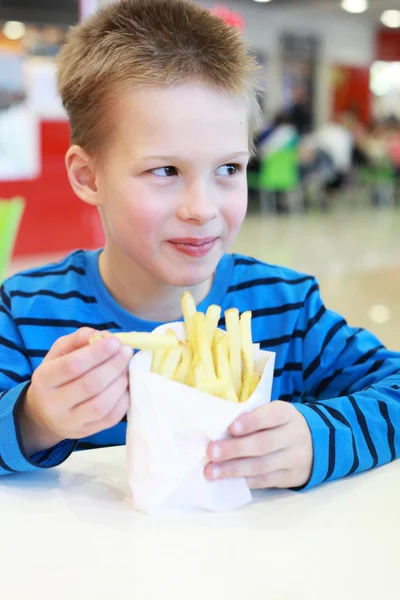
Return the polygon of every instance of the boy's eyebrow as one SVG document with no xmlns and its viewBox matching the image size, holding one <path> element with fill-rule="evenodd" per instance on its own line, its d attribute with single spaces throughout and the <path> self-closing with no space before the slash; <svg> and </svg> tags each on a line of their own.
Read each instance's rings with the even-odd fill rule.
<svg viewBox="0 0 400 600">
<path fill-rule="evenodd" d="M 167 156 L 168 155 L 154 155 L 150 156 L 146 156 L 139 159 L 143 161 L 150 160 L 173 161 L 181 160 L 179 157 L 171 155 Z M 219 160 L 223 162 L 241 157 L 249 157 L 250 153 L 247 151 L 241 151 L 234 153 Z"/>
</svg>

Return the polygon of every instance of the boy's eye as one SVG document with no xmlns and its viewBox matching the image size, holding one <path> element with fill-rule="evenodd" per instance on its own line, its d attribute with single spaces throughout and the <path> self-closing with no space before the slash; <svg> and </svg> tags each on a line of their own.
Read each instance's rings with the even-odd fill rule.
<svg viewBox="0 0 400 600">
<path fill-rule="evenodd" d="M 232 176 L 236 174 L 239 170 L 239 165 L 235 164 L 228 164 L 222 166 L 217 169 L 217 175 L 222 176 Z"/>
<path fill-rule="evenodd" d="M 177 170 L 175 167 L 171 166 L 166 166 L 168 167 L 164 167 L 153 169 L 152 168 L 151 173 L 159 177 L 172 177 L 177 175 Z"/>
</svg>

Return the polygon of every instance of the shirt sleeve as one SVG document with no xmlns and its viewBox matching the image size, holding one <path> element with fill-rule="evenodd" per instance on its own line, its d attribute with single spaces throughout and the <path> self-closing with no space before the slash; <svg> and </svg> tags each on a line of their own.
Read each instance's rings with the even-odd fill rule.
<svg viewBox="0 0 400 600">
<path fill-rule="evenodd" d="M 304 332 L 302 343 L 302 394 L 295 407 L 303 414 L 311 430 L 314 453 L 313 473 L 305 488 L 310 488 L 324 482 L 344 477 L 382 465 L 398 458 L 400 454 L 400 354 L 386 349 L 374 335 L 362 329 L 351 328 L 341 316 L 326 309 L 320 295 L 315 279 L 312 283 L 315 291 L 309 294 L 299 318 L 299 329 Z"/>
<path fill-rule="evenodd" d="M 27 472 L 57 466 L 66 460 L 76 446 L 77 442 L 70 440 L 65 440 L 53 448 L 30 457 L 25 454 L 18 422 L 18 413 L 26 391 L 30 384 L 32 373 L 31 365 L 21 336 L 12 316 L 11 300 L 4 284 L 0 289 L 0 476 L 16 472 Z"/>
</svg>

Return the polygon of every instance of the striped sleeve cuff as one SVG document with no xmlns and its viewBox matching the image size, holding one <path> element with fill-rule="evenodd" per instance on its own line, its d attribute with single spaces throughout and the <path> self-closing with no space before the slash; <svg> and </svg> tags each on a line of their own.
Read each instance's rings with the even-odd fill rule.
<svg viewBox="0 0 400 600">
<path fill-rule="evenodd" d="M 313 467 L 310 479 L 300 490 L 307 490 L 327 481 L 338 479 L 355 473 L 360 466 L 356 448 L 356 442 L 351 423 L 337 409 L 317 403 L 294 404 L 307 421 L 312 436 L 313 450 Z"/>
<path fill-rule="evenodd" d="M 23 400 L 26 390 L 31 382 L 25 383 L 18 385 L 8 392 L 1 398 L 0 405 L 0 473 L 28 472 L 57 466 L 65 461 L 76 448 L 77 441 L 73 440 L 65 440 L 53 448 L 39 453 L 32 457 L 28 457 L 24 452 L 21 435 L 16 417 L 20 402 Z"/>
<path fill-rule="evenodd" d="M 313 445 L 313 467 L 311 476 L 306 485 L 296 489 L 300 491 L 310 489 L 326 481 L 328 473 L 333 467 L 329 464 L 330 460 L 330 450 L 332 446 L 331 438 L 332 432 L 329 427 L 324 421 L 319 414 L 308 405 L 297 403 L 294 406 L 305 418 L 311 432 Z"/>
</svg>

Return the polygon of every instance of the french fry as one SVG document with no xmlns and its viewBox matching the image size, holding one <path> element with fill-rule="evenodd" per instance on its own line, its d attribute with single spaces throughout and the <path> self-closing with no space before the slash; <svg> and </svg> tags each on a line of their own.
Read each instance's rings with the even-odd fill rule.
<svg viewBox="0 0 400 600">
<path fill-rule="evenodd" d="M 240 402 L 246 402 L 250 395 L 251 383 L 254 370 L 254 360 L 251 324 L 252 312 L 248 311 L 242 314 L 240 318 L 241 355 L 243 363 L 243 378 L 240 396 Z"/>
<path fill-rule="evenodd" d="M 231 385 L 230 379 L 224 380 L 217 379 L 213 381 L 205 381 L 200 387 L 200 391 L 209 394 L 222 398 L 226 398 L 226 396 L 229 392 Z"/>
<path fill-rule="evenodd" d="M 178 346 L 179 344 L 177 338 L 163 334 L 157 334 L 142 332 L 123 332 L 121 333 L 115 333 L 110 335 L 119 339 L 122 344 L 129 346 L 137 350 L 153 350 L 166 349 Z M 89 341 L 92 343 L 105 336 L 97 334 Z"/>
<path fill-rule="evenodd" d="M 255 373 L 253 373 L 250 389 L 250 396 L 252 395 L 260 383 L 261 377 L 259 374 Z"/>
<path fill-rule="evenodd" d="M 217 329 L 221 314 L 221 307 L 216 305 L 210 305 L 206 313 L 206 326 L 209 338 L 210 344 L 213 344 L 214 337 Z"/>
<path fill-rule="evenodd" d="M 212 351 L 213 359 L 216 371 L 217 373 L 217 346 L 220 341 L 223 337 L 226 337 L 226 335 L 222 330 L 218 329 L 216 329 L 214 336 L 212 347 Z"/>
<path fill-rule="evenodd" d="M 160 349 L 153 351 L 153 354 L 152 365 L 151 369 L 153 373 L 161 374 L 160 373 L 160 371 L 162 363 L 168 352 L 168 349 Z"/>
<path fill-rule="evenodd" d="M 181 361 L 173 377 L 174 381 L 181 383 L 185 383 L 186 380 L 189 374 L 192 358 L 192 351 L 189 345 L 183 342 L 182 346 L 182 350 Z"/>
<path fill-rule="evenodd" d="M 194 368 L 193 365 L 191 365 L 188 372 L 184 382 L 187 385 L 191 387 L 196 387 L 195 384 Z"/>
<path fill-rule="evenodd" d="M 223 336 L 220 340 L 216 345 L 216 371 L 218 379 L 224 380 L 229 379 L 231 374 L 230 371 L 229 358 L 228 341 L 226 336 Z"/>
<path fill-rule="evenodd" d="M 181 306 L 182 312 L 184 319 L 186 338 L 192 348 L 193 354 L 196 349 L 196 344 L 194 323 L 193 318 L 196 313 L 196 305 L 192 296 L 189 291 L 188 293 L 187 291 L 183 293 L 181 301 Z"/>
<path fill-rule="evenodd" d="M 240 394 L 242 382 L 242 367 L 240 333 L 239 310 L 232 308 L 225 312 L 226 327 L 227 331 L 229 354 L 229 361 L 232 380 L 236 394 Z"/>
<path fill-rule="evenodd" d="M 216 377 L 211 350 L 211 346 L 206 328 L 206 323 L 204 313 L 198 311 L 193 317 L 195 329 L 196 346 L 199 357 L 204 368 L 206 380 L 210 381 L 214 381 Z"/>
<path fill-rule="evenodd" d="M 226 333 L 220 329 L 216 329 L 214 337 L 213 344 L 216 345 L 222 338 L 226 338 Z"/>
<path fill-rule="evenodd" d="M 197 389 L 200 389 L 202 385 L 206 382 L 206 376 L 204 367 L 202 363 L 198 363 L 193 369 L 194 385 Z"/>
<path fill-rule="evenodd" d="M 238 403 L 239 401 L 239 399 L 236 393 L 232 383 L 231 384 L 225 396 L 225 399 L 229 401 Z"/>
<path fill-rule="evenodd" d="M 182 345 L 179 345 L 168 350 L 159 370 L 159 374 L 164 377 L 171 380 L 178 367 L 182 354 Z"/>
<path fill-rule="evenodd" d="M 228 340 L 226 335 L 222 335 L 222 337 L 217 344 L 216 349 L 216 367 L 218 379 L 224 381 L 228 380 L 231 383 L 225 395 L 225 399 L 235 402 L 239 402 L 239 400 L 235 390 L 232 382 L 231 375 L 229 360 Z"/>
<path fill-rule="evenodd" d="M 161 366 L 168 353 L 168 349 L 161 348 L 153 351 L 152 368 L 152 372 L 160 374 Z M 172 337 L 179 343 L 177 337 L 175 333 L 172 329 L 168 329 L 165 335 L 168 335 Z"/>
</svg>

